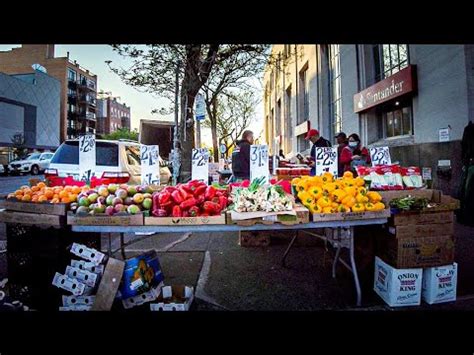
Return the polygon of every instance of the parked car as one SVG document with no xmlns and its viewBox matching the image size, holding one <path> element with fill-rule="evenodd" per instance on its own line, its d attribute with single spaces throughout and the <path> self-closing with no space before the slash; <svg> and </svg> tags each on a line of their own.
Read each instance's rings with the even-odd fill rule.
<svg viewBox="0 0 474 355">
<path fill-rule="evenodd" d="M 95 175 L 103 184 L 116 183 L 122 183 L 141 184 L 140 144 L 136 141 L 122 140 L 115 141 L 109 140 L 96 140 L 96 162 Z M 48 170 L 44 174 L 52 186 L 80 183 L 79 170 L 79 141 L 76 139 L 64 141 L 57 150 L 52 159 Z M 168 184 L 171 177 L 170 171 L 163 160 L 159 157 L 160 169 L 159 167 L 160 181 L 161 184 Z"/>
<path fill-rule="evenodd" d="M 2 176 L 5 172 L 4 166 L 1 164 L 0 165 L 0 174 L 2 174 Z"/>
<path fill-rule="evenodd" d="M 19 160 L 15 160 L 10 163 L 8 167 L 10 173 L 31 173 L 32 175 L 36 175 L 46 170 L 49 166 L 52 157 L 54 153 L 50 152 L 45 152 L 43 153 L 32 153 L 28 155 L 25 159 Z"/>
</svg>

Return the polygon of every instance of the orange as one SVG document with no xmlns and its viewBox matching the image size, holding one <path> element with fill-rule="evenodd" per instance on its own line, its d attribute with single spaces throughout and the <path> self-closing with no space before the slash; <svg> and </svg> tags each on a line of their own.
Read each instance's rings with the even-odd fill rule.
<svg viewBox="0 0 474 355">
<path fill-rule="evenodd" d="M 62 191 L 60 191 L 59 194 L 59 198 L 61 198 L 68 197 L 69 195 L 68 191 L 64 190 Z"/>
<path fill-rule="evenodd" d="M 39 198 L 39 196 L 35 195 L 33 195 L 31 199 L 31 202 L 38 202 Z"/>
<path fill-rule="evenodd" d="M 72 192 L 72 186 L 65 186 L 64 191 L 71 192 Z"/>
<path fill-rule="evenodd" d="M 42 188 L 46 187 L 46 184 L 43 182 L 39 182 L 36 186 L 40 187 L 38 188 Z"/>
<path fill-rule="evenodd" d="M 71 202 L 69 198 L 70 197 L 64 197 L 62 198 L 61 199 L 61 203 L 69 203 Z"/>
<path fill-rule="evenodd" d="M 41 195 L 40 197 L 39 195 L 38 202 L 44 202 L 48 201 L 48 199 L 45 195 Z"/>
<path fill-rule="evenodd" d="M 53 203 L 58 203 L 61 201 L 57 198 L 53 198 L 50 202 L 51 203 L 55 204 Z"/>
<path fill-rule="evenodd" d="M 73 186 L 72 188 L 72 192 L 77 195 L 81 193 L 81 188 L 78 186 Z"/>
<path fill-rule="evenodd" d="M 31 195 L 29 194 L 25 194 L 22 199 L 22 201 L 26 201 L 27 202 L 31 201 Z"/>
<path fill-rule="evenodd" d="M 62 191 L 62 187 L 55 187 L 53 190 L 54 194 L 58 194 Z"/>
<path fill-rule="evenodd" d="M 40 190 L 40 187 L 36 186 L 32 186 L 34 187 L 31 187 L 31 191 L 34 192 L 36 192 Z"/>
<path fill-rule="evenodd" d="M 75 202 L 77 201 L 77 197 L 78 195 L 74 193 L 70 193 L 72 194 L 69 194 L 69 198 L 71 202 Z"/>
<path fill-rule="evenodd" d="M 44 196 L 48 199 L 50 199 L 54 197 L 54 192 L 51 190 L 47 190 L 44 192 Z"/>
<path fill-rule="evenodd" d="M 81 189 L 82 192 L 86 192 L 90 190 L 90 187 L 86 185 L 84 185 Z"/>
<path fill-rule="evenodd" d="M 16 195 L 23 195 L 23 191 L 21 190 L 17 190 L 13 193 Z"/>
</svg>

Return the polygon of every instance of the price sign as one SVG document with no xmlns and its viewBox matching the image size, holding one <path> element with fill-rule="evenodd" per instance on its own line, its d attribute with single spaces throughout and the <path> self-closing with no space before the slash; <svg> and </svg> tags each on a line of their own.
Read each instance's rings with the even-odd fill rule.
<svg viewBox="0 0 474 355">
<path fill-rule="evenodd" d="M 146 185 L 150 185 L 154 184 L 159 185 L 160 183 L 160 177 L 159 170 L 160 172 L 159 161 L 159 149 L 158 145 L 141 145 L 140 148 L 141 174 L 141 183 Z"/>
<path fill-rule="evenodd" d="M 381 165 L 391 165 L 391 159 L 389 149 L 389 147 L 385 146 L 383 147 L 376 147 L 370 148 L 370 155 L 372 163 L 372 166 Z"/>
<path fill-rule="evenodd" d="M 204 148 L 198 149 L 192 149 L 192 180 L 202 180 L 207 183 L 209 178 L 209 151 Z"/>
<path fill-rule="evenodd" d="M 95 175 L 96 159 L 96 149 L 95 134 L 86 134 L 79 137 L 79 180 L 87 182 L 85 183 L 90 183 L 91 178 Z"/>
<path fill-rule="evenodd" d="M 268 182 L 269 171 L 268 152 L 268 145 L 251 145 L 250 150 L 250 180 L 261 177 L 265 177 L 265 182 Z"/>
<path fill-rule="evenodd" d="M 338 174 L 338 160 L 337 147 L 316 147 L 316 166 L 315 170 L 317 176 L 321 175 L 326 172 L 329 172 L 335 176 L 339 175 Z"/>
</svg>

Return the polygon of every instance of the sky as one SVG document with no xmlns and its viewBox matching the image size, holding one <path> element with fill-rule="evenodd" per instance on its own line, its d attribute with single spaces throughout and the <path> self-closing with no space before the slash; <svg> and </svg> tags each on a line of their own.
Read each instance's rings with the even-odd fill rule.
<svg viewBox="0 0 474 355">
<path fill-rule="evenodd" d="M 107 60 L 112 60 L 112 64 L 119 65 L 125 68 L 132 63 L 131 62 L 115 53 L 109 45 L 55 45 L 55 57 L 61 57 L 66 56 L 68 51 L 70 60 L 76 60 L 78 64 L 87 69 L 98 76 L 98 91 L 102 90 L 112 92 L 112 95 L 120 97 L 119 101 L 126 104 L 131 107 L 131 122 L 132 128 L 139 128 L 140 119 L 173 119 L 173 114 L 165 116 L 151 113 L 152 109 L 169 108 L 169 100 L 147 93 L 141 92 L 135 88 L 127 85 L 121 81 L 118 75 L 112 73 L 105 62 Z M 250 128 L 258 135 L 263 128 L 263 103 L 257 108 L 256 121 L 251 124 Z M 210 130 L 203 129 L 201 135 L 201 140 L 210 142 Z M 0 45 L 0 51 L 4 51 L 16 47 L 20 47 L 20 45 Z"/>
</svg>

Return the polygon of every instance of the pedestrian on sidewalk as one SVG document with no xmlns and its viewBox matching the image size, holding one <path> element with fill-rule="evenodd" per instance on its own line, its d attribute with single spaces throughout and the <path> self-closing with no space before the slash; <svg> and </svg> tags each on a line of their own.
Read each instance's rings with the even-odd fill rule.
<svg viewBox="0 0 474 355">
<path fill-rule="evenodd" d="M 310 176 L 314 176 L 316 173 L 316 168 L 315 170 L 316 164 L 316 148 L 319 147 L 331 147 L 331 143 L 326 139 L 321 136 L 320 135 L 319 131 L 315 129 L 310 129 L 307 133 L 305 137 L 305 140 L 309 140 L 314 144 L 311 148 L 310 156 L 306 158 L 309 162 L 308 166 L 309 165 L 311 168 Z"/>
<path fill-rule="evenodd" d="M 242 133 L 242 139 L 236 142 L 236 146 L 232 154 L 232 177 L 230 182 L 234 182 L 240 180 L 250 179 L 250 147 L 254 142 L 254 136 L 252 131 L 247 130 Z"/>
<path fill-rule="evenodd" d="M 368 149 L 362 146 L 360 138 L 355 132 L 349 136 L 348 141 L 348 146 L 344 147 L 341 152 L 340 160 L 343 165 L 343 172 L 347 171 L 351 171 L 355 174 L 357 173 L 356 168 L 358 166 L 366 166 L 371 164 L 370 155 Z"/>
</svg>

